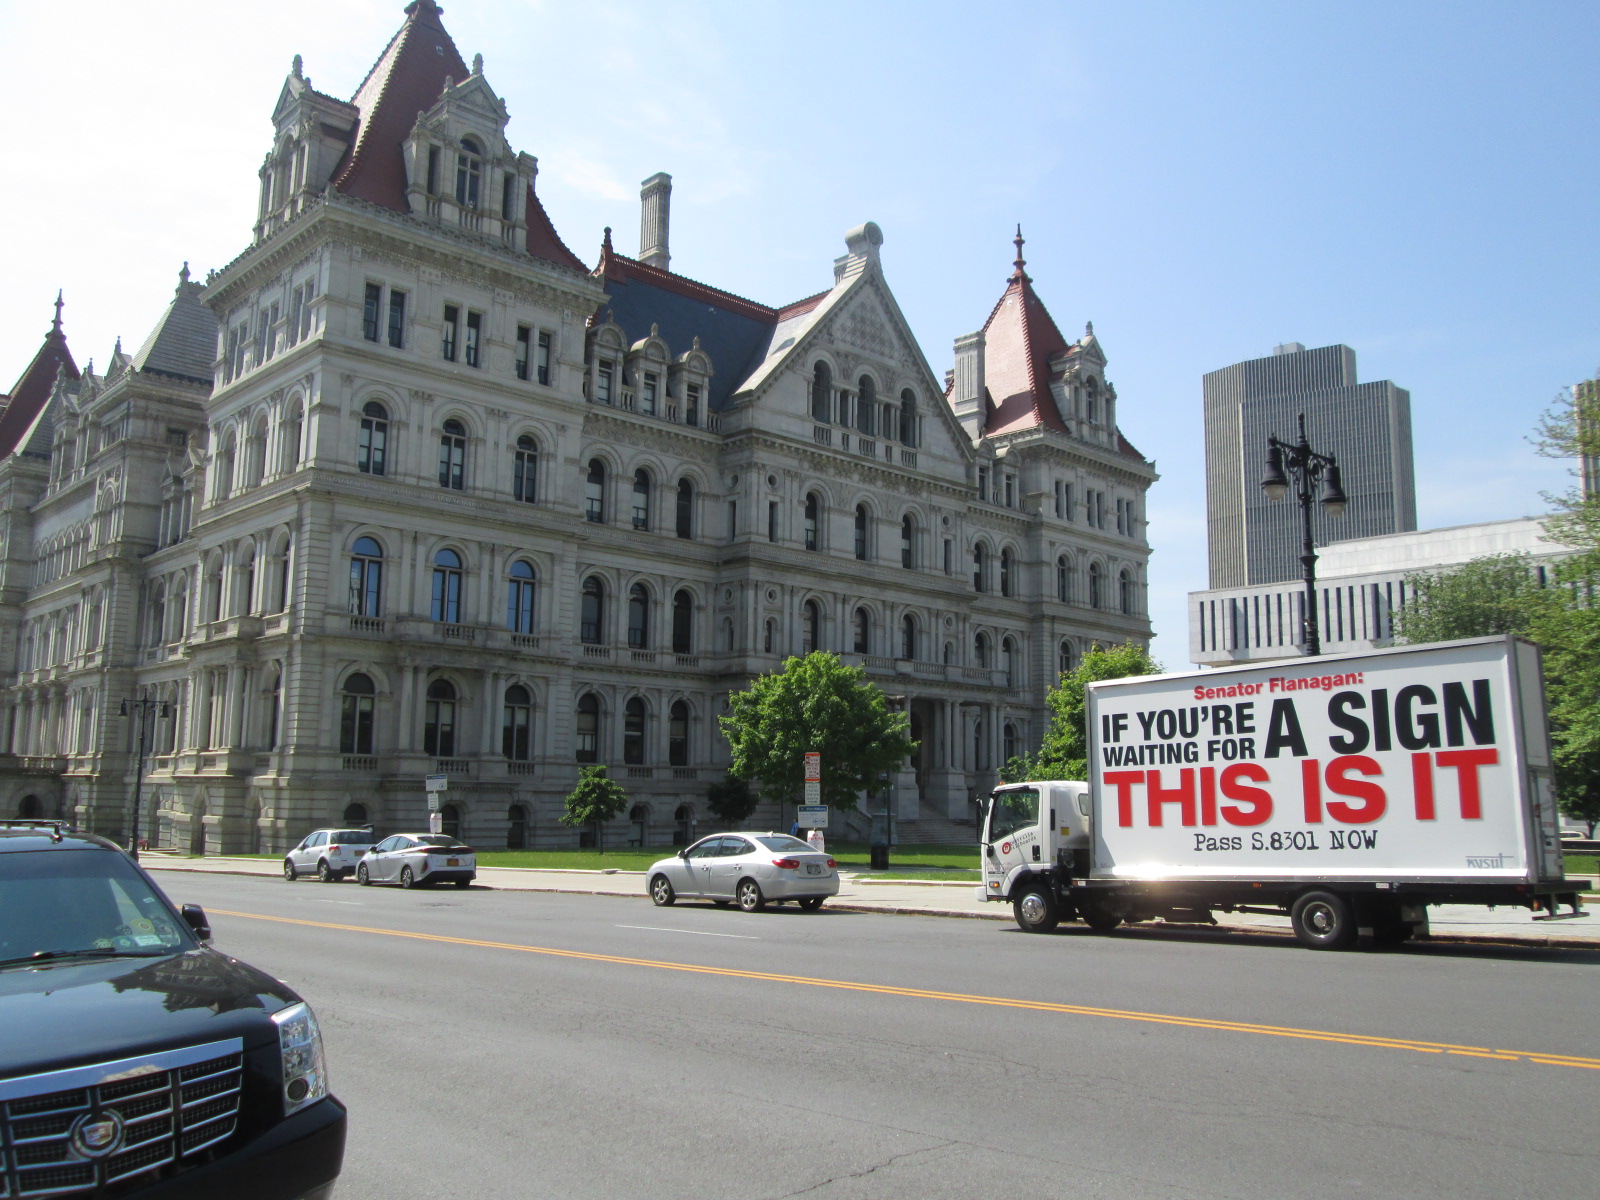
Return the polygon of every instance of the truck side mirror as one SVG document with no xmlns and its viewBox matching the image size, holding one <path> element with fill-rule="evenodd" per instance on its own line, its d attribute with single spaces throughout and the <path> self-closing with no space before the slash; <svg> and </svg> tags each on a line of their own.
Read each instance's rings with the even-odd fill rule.
<svg viewBox="0 0 1600 1200">
<path fill-rule="evenodd" d="M 994 846 L 991 842 L 990 844 L 985 844 L 985 852 L 987 857 L 992 858 L 996 857 Z"/>
</svg>

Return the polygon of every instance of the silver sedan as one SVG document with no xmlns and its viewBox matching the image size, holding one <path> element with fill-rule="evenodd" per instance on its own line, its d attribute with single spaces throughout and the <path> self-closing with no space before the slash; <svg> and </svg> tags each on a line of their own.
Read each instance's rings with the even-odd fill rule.
<svg viewBox="0 0 1600 1200">
<path fill-rule="evenodd" d="M 433 885 L 440 882 L 454 882 L 458 887 L 467 888 L 475 878 L 476 858 L 474 849 L 447 835 L 420 833 L 391 835 L 369 848 L 357 867 L 357 879 L 360 884 L 397 883 L 404 888 Z"/>
<path fill-rule="evenodd" d="M 729 833 L 705 837 L 674 856 L 654 863 L 647 874 L 648 891 L 655 905 L 671 905 L 678 897 L 708 899 L 722 905 L 735 901 L 744 912 L 758 912 L 769 902 L 795 901 L 802 909 L 815 910 L 840 890 L 836 860 L 795 837 L 776 833 Z"/>
</svg>

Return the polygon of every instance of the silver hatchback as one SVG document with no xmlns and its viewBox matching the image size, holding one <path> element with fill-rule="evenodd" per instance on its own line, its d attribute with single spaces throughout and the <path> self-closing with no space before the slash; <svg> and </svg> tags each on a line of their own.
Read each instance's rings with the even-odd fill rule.
<svg viewBox="0 0 1600 1200">
<path fill-rule="evenodd" d="M 758 912 L 768 903 L 794 901 L 804 910 L 815 910 L 840 890 L 836 860 L 799 839 L 780 833 L 732 833 L 707 836 L 670 858 L 654 863 L 647 874 L 648 891 L 655 905 L 671 905 L 678 898 L 709 899 L 721 905 L 735 901 L 744 912 Z"/>
</svg>

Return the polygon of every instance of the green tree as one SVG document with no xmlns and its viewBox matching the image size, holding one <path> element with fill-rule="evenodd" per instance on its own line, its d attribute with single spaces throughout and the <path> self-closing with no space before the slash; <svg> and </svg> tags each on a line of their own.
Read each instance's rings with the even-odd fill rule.
<svg viewBox="0 0 1600 1200">
<path fill-rule="evenodd" d="M 883 690 L 866 681 L 863 669 L 845 665 L 832 653 L 817 651 L 802 657 L 789 657 L 780 670 L 757 677 L 747 690 L 730 695 L 731 715 L 719 719 L 731 749 L 730 775 L 758 783 L 763 794 L 781 801 L 798 802 L 804 781 L 804 754 L 812 750 L 821 754 L 821 801 L 842 810 L 855 810 L 858 793 L 877 788 L 882 777 L 898 768 L 918 745 L 910 738 L 908 716 L 891 710 Z"/>
<path fill-rule="evenodd" d="M 1045 696 L 1052 713 L 1039 753 L 1032 760 L 1025 778 L 1059 780 L 1083 780 L 1088 778 L 1086 713 L 1088 684 L 1103 680 L 1162 673 L 1163 669 L 1143 647 L 1130 643 L 1122 646 L 1103 649 L 1097 646 L 1085 655 L 1077 668 L 1061 677 L 1059 683 Z"/>
<path fill-rule="evenodd" d="M 1541 585 L 1526 554 L 1505 554 L 1482 557 L 1442 572 L 1411 574 L 1405 582 L 1413 598 L 1393 616 L 1396 639 L 1413 644 L 1510 633 L 1526 636 L 1555 597 Z"/>
<path fill-rule="evenodd" d="M 1600 381 L 1592 380 L 1563 391 L 1541 417 L 1533 440 L 1538 453 L 1546 457 L 1595 462 L 1600 459 Z M 1556 511 L 1544 521 L 1545 533 L 1550 539 L 1586 552 L 1600 551 L 1600 493 L 1588 492 L 1578 485 L 1564 493 L 1546 494 L 1544 498 Z M 1582 475 L 1575 467 L 1572 474 Z"/>
<path fill-rule="evenodd" d="M 729 776 L 726 780 L 712 782 L 707 789 L 707 806 L 725 827 L 733 828 L 742 825 L 753 813 L 759 801 L 758 795 L 752 791 L 746 780 Z"/>
<path fill-rule="evenodd" d="M 621 785 L 609 779 L 604 765 L 596 764 L 583 767 L 576 785 L 566 798 L 564 810 L 559 819 L 560 823 L 574 828 L 593 823 L 596 828 L 596 843 L 600 853 L 604 853 L 603 835 L 604 823 L 619 815 L 627 805 L 629 797 Z"/>
</svg>

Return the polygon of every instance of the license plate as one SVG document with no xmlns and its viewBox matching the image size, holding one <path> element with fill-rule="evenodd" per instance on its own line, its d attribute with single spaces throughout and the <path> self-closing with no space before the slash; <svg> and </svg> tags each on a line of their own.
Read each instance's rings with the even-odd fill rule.
<svg viewBox="0 0 1600 1200">
<path fill-rule="evenodd" d="M 459 859 L 455 858 L 449 858 L 447 861 L 447 866 L 454 867 L 459 866 Z"/>
<path fill-rule="evenodd" d="M 820 875 L 824 873 L 824 868 L 818 864 L 806 864 L 806 873 L 809 875 Z"/>
</svg>

